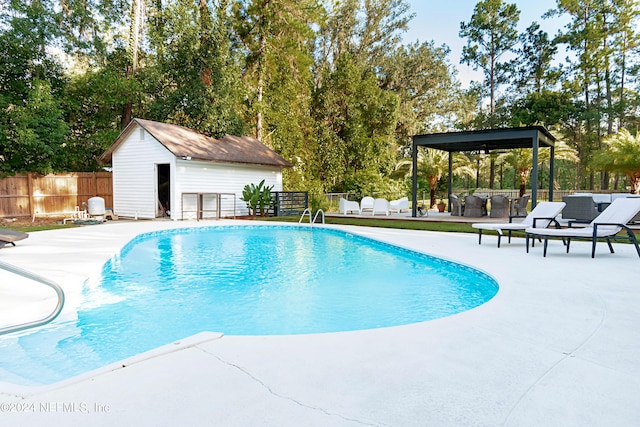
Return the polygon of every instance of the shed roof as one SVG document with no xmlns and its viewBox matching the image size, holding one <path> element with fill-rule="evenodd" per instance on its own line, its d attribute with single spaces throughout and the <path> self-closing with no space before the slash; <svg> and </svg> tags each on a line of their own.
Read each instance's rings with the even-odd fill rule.
<svg viewBox="0 0 640 427">
<path fill-rule="evenodd" d="M 253 164 L 284 167 L 291 167 L 291 164 L 275 152 L 263 144 L 258 139 L 247 136 L 240 136 L 226 135 L 220 139 L 211 138 L 196 131 L 182 126 L 134 118 L 106 152 L 102 155 L 101 160 L 107 162 L 111 161 L 112 154 L 138 125 L 143 128 L 176 157 L 197 160 L 230 163 Z"/>
</svg>

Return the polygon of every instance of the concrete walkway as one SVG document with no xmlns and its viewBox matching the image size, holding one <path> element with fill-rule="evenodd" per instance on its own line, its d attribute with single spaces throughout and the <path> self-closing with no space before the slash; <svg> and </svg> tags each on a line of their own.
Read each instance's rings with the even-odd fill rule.
<svg viewBox="0 0 640 427">
<path fill-rule="evenodd" d="M 397 230 L 363 227 L 338 227 L 370 237 L 474 266 L 494 276 L 501 286 L 493 300 L 471 311 L 429 322 L 382 329 L 328 334 L 266 337 L 241 337 L 204 334 L 152 354 L 83 378 L 41 389 L 29 389 L 0 385 L 0 417 L 3 425 L 21 426 L 179 426 L 549 426 L 639 426 L 640 419 L 640 259 L 631 245 L 614 244 L 616 254 L 610 254 L 605 244 L 599 244 L 595 260 L 590 258 L 590 243 L 574 242 L 568 255 L 559 241 L 551 241 L 546 259 L 539 244 L 526 255 L 523 238 L 497 248 L 495 236 L 483 236 L 483 246 L 477 244 L 477 235 Z M 242 223 L 238 221 L 202 222 L 139 221 L 119 222 L 62 230 L 35 232 L 16 246 L 0 250 L 0 260 L 33 270 L 64 285 L 71 299 L 66 309 L 70 311 L 85 278 L 97 276 L 103 263 L 136 234 L 157 229 Z M 4 275 L 0 274 L 0 297 L 4 304 L 13 293 Z"/>
</svg>

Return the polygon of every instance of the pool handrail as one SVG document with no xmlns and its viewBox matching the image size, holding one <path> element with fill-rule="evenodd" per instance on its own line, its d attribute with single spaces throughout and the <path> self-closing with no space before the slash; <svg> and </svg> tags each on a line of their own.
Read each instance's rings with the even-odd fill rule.
<svg viewBox="0 0 640 427">
<path fill-rule="evenodd" d="M 65 299 L 64 292 L 60 286 L 54 282 L 50 280 L 29 271 L 7 263 L 0 261 L 0 268 L 28 279 L 35 281 L 53 288 L 57 295 L 58 300 L 55 309 L 47 316 L 41 319 L 33 321 L 7 326 L 0 328 L 0 335 L 16 332 L 44 325 L 54 320 L 60 313 L 64 307 Z"/>
<path fill-rule="evenodd" d="M 319 214 L 322 214 L 322 224 L 326 223 L 325 222 L 325 215 L 323 210 L 321 209 L 319 209 L 316 213 L 316 214 L 313 219 L 313 223 L 315 223 L 317 218 Z"/>
<path fill-rule="evenodd" d="M 309 224 L 312 225 L 315 223 L 317 218 L 319 214 L 322 214 L 321 219 L 322 217 L 322 224 L 326 223 L 325 222 L 325 215 L 323 210 L 319 208 L 312 220 L 312 214 L 309 208 L 305 208 L 298 222 L 299 224 L 302 223 L 303 218 L 307 215 L 309 216 Z"/>
</svg>

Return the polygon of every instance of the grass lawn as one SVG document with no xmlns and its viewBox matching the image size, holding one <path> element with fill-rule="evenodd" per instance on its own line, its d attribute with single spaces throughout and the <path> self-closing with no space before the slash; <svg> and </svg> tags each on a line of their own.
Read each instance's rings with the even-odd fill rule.
<svg viewBox="0 0 640 427">
<path fill-rule="evenodd" d="M 452 232 L 471 233 L 476 234 L 477 230 L 471 227 L 470 223 L 463 223 L 393 219 L 358 218 L 352 217 L 326 217 L 325 222 L 329 224 L 361 226 L 431 231 Z M 47 219 L 43 218 L 34 222 L 27 220 L 20 220 L 13 222 L 6 222 L 0 223 L 0 229 L 4 228 L 26 232 L 30 232 L 53 229 L 77 227 L 79 225 L 71 224 L 63 225 L 57 223 L 56 219 Z M 262 218 L 258 217 L 255 221 L 265 221 L 298 222 L 299 217 L 295 216 L 288 216 L 286 217 L 274 217 Z M 525 237 L 524 232 L 515 231 L 511 234 L 515 237 Z M 482 235 L 497 235 L 496 231 L 485 230 Z M 640 239 L 640 231 L 635 231 L 636 236 Z"/>
<path fill-rule="evenodd" d="M 349 217 L 340 218 L 334 217 L 326 217 L 325 223 L 329 224 L 361 226 L 390 228 L 420 230 L 436 231 L 476 233 L 476 229 L 472 228 L 470 224 L 466 224 L 450 222 L 420 221 L 413 220 L 361 218 Z M 298 222 L 299 217 L 273 217 L 264 219 L 258 218 L 258 220 L 273 221 Z"/>
</svg>

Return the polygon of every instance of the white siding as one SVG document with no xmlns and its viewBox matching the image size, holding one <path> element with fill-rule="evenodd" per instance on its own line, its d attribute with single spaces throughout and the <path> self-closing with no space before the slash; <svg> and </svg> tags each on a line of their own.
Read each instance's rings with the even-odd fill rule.
<svg viewBox="0 0 640 427">
<path fill-rule="evenodd" d="M 182 193 L 232 193 L 236 195 L 236 215 L 247 215 L 246 203 L 241 200 L 243 187 L 250 183 L 257 184 L 264 179 L 267 186 L 273 186 L 273 191 L 282 191 L 282 168 L 257 165 L 228 164 L 178 159 L 148 133 L 138 126 L 112 154 L 114 207 L 115 214 L 125 217 L 137 217 L 141 219 L 152 219 L 156 217 L 157 201 L 157 185 L 156 164 L 170 164 L 170 180 L 171 218 L 175 220 L 182 219 Z M 233 197 L 223 196 L 221 210 L 224 216 L 233 215 Z M 207 200 L 204 209 L 215 209 L 214 200 Z M 194 218 L 194 214 L 190 216 L 185 213 L 185 219 Z M 185 210 L 196 210 L 191 206 L 186 206 Z"/>
<path fill-rule="evenodd" d="M 250 183 L 257 184 L 264 179 L 266 186 L 273 186 L 272 191 L 282 191 L 282 176 L 281 169 L 277 167 L 254 165 L 224 164 L 176 159 L 175 174 L 172 170 L 172 176 L 174 193 L 172 195 L 172 219 L 182 219 L 182 193 L 234 193 L 236 197 L 236 215 L 247 215 L 246 203 L 241 200 L 243 187 Z M 226 215 L 230 215 L 233 211 L 233 198 L 223 196 L 221 210 Z M 185 212 L 185 220 L 190 216 Z M 185 206 L 186 211 L 193 208 Z"/>
<path fill-rule="evenodd" d="M 156 164 L 163 163 L 171 163 L 172 175 L 170 179 L 174 180 L 173 171 L 175 167 L 175 157 L 146 131 L 138 126 L 114 152 L 112 157 L 113 177 L 114 210 L 116 214 L 125 217 L 137 217 L 143 219 L 152 219 L 156 217 L 157 199 L 157 189 Z"/>
</svg>

